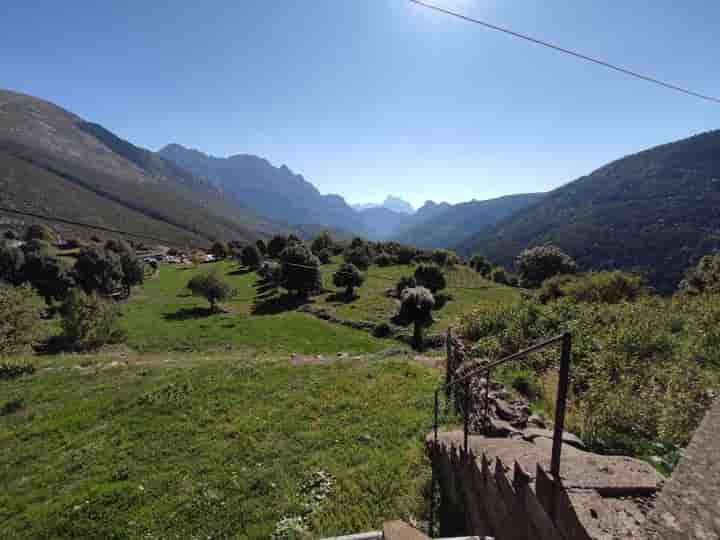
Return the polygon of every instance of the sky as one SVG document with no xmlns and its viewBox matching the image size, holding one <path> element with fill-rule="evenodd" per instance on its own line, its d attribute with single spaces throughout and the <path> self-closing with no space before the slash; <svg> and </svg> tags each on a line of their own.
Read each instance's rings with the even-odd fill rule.
<svg viewBox="0 0 720 540">
<path fill-rule="evenodd" d="M 155 150 L 174 142 L 214 155 L 255 154 L 302 174 L 324 193 L 339 193 L 351 203 L 379 202 L 392 193 L 418 206 L 427 200 L 455 202 L 553 189 L 626 154 L 720 127 L 720 104 L 700 101 L 399 0 L 182 0 L 52 1 L 4 0 L 0 22 L 0 86 L 46 99 L 106 128 L 138 145 Z M 436 4 L 538 37 L 707 94 L 720 95 L 719 38 L 720 3 L 703 0 L 612 0 L 435 0 Z"/>
</svg>

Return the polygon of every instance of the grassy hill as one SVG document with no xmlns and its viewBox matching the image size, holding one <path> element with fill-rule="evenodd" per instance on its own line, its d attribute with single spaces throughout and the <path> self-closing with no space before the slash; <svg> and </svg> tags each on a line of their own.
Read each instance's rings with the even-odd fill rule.
<svg viewBox="0 0 720 540">
<path fill-rule="evenodd" d="M 510 265 L 517 254 L 524 248 L 549 242 L 555 243 L 575 258 L 583 269 L 617 268 L 641 271 L 647 275 L 651 283 L 663 290 L 672 290 L 686 268 L 696 263 L 699 257 L 720 247 L 720 131 L 713 131 L 626 157 L 553 191 L 533 206 L 460 243 L 458 249 L 467 254 L 479 252 L 499 264 Z"/>
<path fill-rule="evenodd" d="M 28 96 L 8 91 L 0 91 L 0 203 L 18 209 L 48 214 L 165 238 L 173 242 L 206 245 L 213 238 L 249 240 L 286 228 L 259 217 L 248 209 L 228 201 L 218 189 L 154 154 L 119 138 L 100 126 L 86 122 L 77 116 L 50 103 Z"/>
</svg>

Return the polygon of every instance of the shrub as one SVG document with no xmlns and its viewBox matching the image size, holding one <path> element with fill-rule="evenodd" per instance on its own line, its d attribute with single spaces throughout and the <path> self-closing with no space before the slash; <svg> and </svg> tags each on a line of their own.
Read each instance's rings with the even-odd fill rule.
<svg viewBox="0 0 720 540">
<path fill-rule="evenodd" d="M 290 292 L 295 292 L 298 296 L 305 297 L 320 290 L 322 286 L 319 261 L 304 244 L 300 243 L 289 244 L 280 255 L 281 267 L 281 285 Z"/>
<path fill-rule="evenodd" d="M 392 265 L 394 261 L 392 257 L 384 252 L 375 257 L 374 263 L 379 267 L 387 267 Z"/>
<path fill-rule="evenodd" d="M 360 287 L 364 281 L 364 277 L 354 265 L 349 263 L 345 263 L 339 267 L 333 276 L 333 284 L 338 287 L 346 287 L 346 297 L 353 297 L 354 287 Z"/>
<path fill-rule="evenodd" d="M 61 301 L 65 299 L 70 288 L 74 286 L 75 282 L 71 274 L 60 259 L 35 252 L 32 252 L 26 255 L 26 260 L 22 270 L 23 279 L 30 283 L 45 300 L 46 304 L 50 306 L 53 300 L 57 300 Z"/>
<path fill-rule="evenodd" d="M 77 258 L 74 268 L 77 284 L 87 293 L 96 292 L 102 295 L 109 295 L 121 287 L 123 278 L 122 263 L 118 254 L 112 251 L 108 251 L 94 247 L 82 248 Z"/>
<path fill-rule="evenodd" d="M 256 247 L 261 257 L 264 257 L 267 253 L 267 247 L 265 242 L 261 239 L 260 239 L 256 241 Z"/>
<path fill-rule="evenodd" d="M 219 259 L 223 259 L 227 257 L 230 252 L 227 244 L 220 241 L 216 241 L 211 245 L 210 253 Z"/>
<path fill-rule="evenodd" d="M 387 323 L 383 322 L 375 326 L 373 330 L 373 336 L 379 338 L 385 338 L 391 335 L 392 331 L 391 326 Z"/>
<path fill-rule="evenodd" d="M 576 271 L 576 265 L 575 261 L 556 246 L 550 245 L 543 245 L 524 250 L 516 259 L 516 264 L 521 286 L 531 288 L 540 286 L 544 280 L 559 274 L 574 274 Z"/>
<path fill-rule="evenodd" d="M 16 287 L 0 284 L 0 312 L 2 316 L 0 320 L 0 357 L 25 351 L 33 345 L 38 337 L 37 332 L 41 325 L 41 309 L 34 300 L 31 288 L 27 285 Z"/>
<path fill-rule="evenodd" d="M 608 271 L 606 272 L 592 272 L 578 276 L 561 275 L 550 278 L 544 282 L 539 292 L 539 300 L 544 303 L 562 297 L 571 297 L 575 302 L 592 303 L 608 303 L 612 304 L 627 301 L 635 301 L 643 292 L 642 278 L 638 275 L 617 271 Z"/>
<path fill-rule="evenodd" d="M 484 277 L 488 277 L 492 270 L 492 265 L 486 258 L 481 255 L 475 254 L 470 260 L 470 267 L 480 274 Z"/>
<path fill-rule="evenodd" d="M 324 264 L 329 264 L 331 261 L 332 252 L 328 249 L 324 249 L 318 254 L 318 258 L 321 264 L 326 265 Z"/>
<path fill-rule="evenodd" d="M 116 327 L 119 312 L 115 304 L 101 298 L 95 293 L 86 294 L 78 289 L 72 289 L 61 308 L 63 336 L 75 349 L 84 350 L 94 349 L 106 344 L 120 339 L 121 334 Z"/>
<path fill-rule="evenodd" d="M 314 254 L 318 255 L 322 252 L 331 249 L 334 243 L 333 240 L 328 231 L 322 231 L 313 241 L 311 245 L 311 250 Z"/>
<path fill-rule="evenodd" d="M 286 248 L 287 244 L 287 237 L 280 235 L 275 235 L 268 244 L 267 249 L 267 253 L 270 258 L 275 258 L 279 257 L 280 253 Z"/>
<path fill-rule="evenodd" d="M 31 364 L 21 361 L 20 362 L 12 360 L 0 360 L 0 380 L 8 380 L 20 377 L 26 375 L 31 375 L 36 371 L 35 367 Z"/>
<path fill-rule="evenodd" d="M 396 255 L 398 263 L 406 265 L 412 263 L 416 255 L 417 251 L 413 248 L 406 246 L 400 246 L 397 251 Z"/>
<path fill-rule="evenodd" d="M 404 290 L 410 288 L 414 288 L 418 285 L 414 277 L 408 277 L 404 276 L 397 282 L 395 290 L 398 297 L 401 297 Z"/>
<path fill-rule="evenodd" d="M 422 264 L 416 268 L 414 275 L 416 281 L 419 286 L 427 288 L 434 294 L 439 290 L 446 288 L 446 280 L 442 271 L 438 266 Z"/>
<path fill-rule="evenodd" d="M 27 241 L 22 247 L 22 250 L 26 257 L 32 254 L 40 256 L 50 256 L 50 246 L 47 242 L 36 239 Z"/>
<path fill-rule="evenodd" d="M 55 243 L 57 239 L 57 235 L 53 229 L 43 224 L 35 224 L 28 227 L 24 237 L 26 241 L 39 240 L 48 243 Z"/>
<path fill-rule="evenodd" d="M 251 268 L 258 268 L 262 261 L 260 253 L 256 246 L 251 245 L 247 245 L 242 249 L 241 258 L 241 263 L 245 266 Z"/>
<path fill-rule="evenodd" d="M 125 296 L 129 297 L 133 286 L 141 285 L 144 281 L 145 273 L 145 264 L 132 252 L 125 252 L 120 257 L 120 261 L 123 277 L 122 275 L 121 282 L 124 290 Z"/>
<path fill-rule="evenodd" d="M 696 267 L 687 271 L 685 276 L 679 286 L 680 292 L 694 295 L 707 293 L 714 294 L 720 293 L 720 252 L 712 255 L 707 255 L 702 258 Z"/>
<path fill-rule="evenodd" d="M 0 280 L 14 285 L 18 285 L 24 281 L 23 271 L 23 267 L 25 263 L 25 256 L 23 251 L 18 248 L 5 246 L 0 244 Z"/>
<path fill-rule="evenodd" d="M 506 285 L 510 285 L 510 279 L 504 267 L 494 267 L 490 274 L 490 278 L 493 282 Z"/>
<path fill-rule="evenodd" d="M 352 264 L 359 269 L 364 271 L 368 269 L 371 263 L 371 258 L 367 248 L 363 246 L 363 247 L 350 248 L 344 252 L 344 259 L 346 263 Z"/>
<path fill-rule="evenodd" d="M 423 340 L 423 329 L 433 323 L 432 310 L 435 304 L 434 298 L 430 290 L 423 287 L 417 287 L 404 290 L 402 295 L 400 312 L 397 319 L 404 324 L 414 324 L 414 331 L 413 338 L 414 346 L 418 349 L 422 348 Z"/>
<path fill-rule="evenodd" d="M 9 240 L 16 240 L 17 238 L 17 234 L 12 230 L 8 230 L 3 233 L 3 238 Z"/>
<path fill-rule="evenodd" d="M 210 272 L 197 275 L 189 280 L 187 287 L 193 295 L 204 297 L 210 304 L 211 311 L 214 312 L 220 311 L 216 303 L 222 302 L 230 298 L 233 294 L 233 290 L 229 283 L 215 270 Z"/>
<path fill-rule="evenodd" d="M 134 250 L 129 243 L 124 240 L 119 240 L 111 239 L 106 241 L 104 248 L 108 251 L 112 251 L 118 254 L 133 253 L 134 255 Z M 169 249 L 168 254 L 172 255 Z"/>
<path fill-rule="evenodd" d="M 433 262 L 437 265 L 441 267 L 452 267 L 460 262 L 458 255 L 454 252 L 449 250 L 439 249 L 432 252 L 431 258 Z"/>
</svg>

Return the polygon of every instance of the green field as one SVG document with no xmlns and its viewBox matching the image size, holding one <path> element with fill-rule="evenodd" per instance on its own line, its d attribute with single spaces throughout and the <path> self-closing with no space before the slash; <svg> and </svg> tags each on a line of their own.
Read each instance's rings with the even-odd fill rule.
<svg viewBox="0 0 720 540">
<path fill-rule="evenodd" d="M 82 360 L 68 356 L 56 364 L 75 366 L 59 372 L 40 371 L 31 377 L 2 382 L 0 429 L 0 517 L 5 538 L 268 538 L 279 518 L 300 513 L 303 500 L 298 494 L 299 484 L 309 475 L 322 469 L 336 479 L 324 503 L 309 519 L 312 537 L 379 528 L 385 519 L 421 514 L 421 489 L 429 470 L 423 462 L 421 437 L 430 424 L 430 400 L 440 373 L 414 363 L 373 358 L 332 359 L 321 365 L 290 365 L 289 359 L 235 352 L 223 354 L 160 354 L 132 355 L 117 365 L 117 357 L 87 357 Z"/>
</svg>

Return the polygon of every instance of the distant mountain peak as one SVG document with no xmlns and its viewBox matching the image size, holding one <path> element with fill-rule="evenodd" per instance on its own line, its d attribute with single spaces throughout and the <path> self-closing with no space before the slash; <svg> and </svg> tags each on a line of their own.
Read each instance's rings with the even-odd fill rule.
<svg viewBox="0 0 720 540">
<path fill-rule="evenodd" d="M 415 211 L 412 205 L 406 201 L 396 196 L 388 195 L 382 205 L 384 207 L 390 210 L 402 213 L 409 214 L 413 214 Z"/>
</svg>

